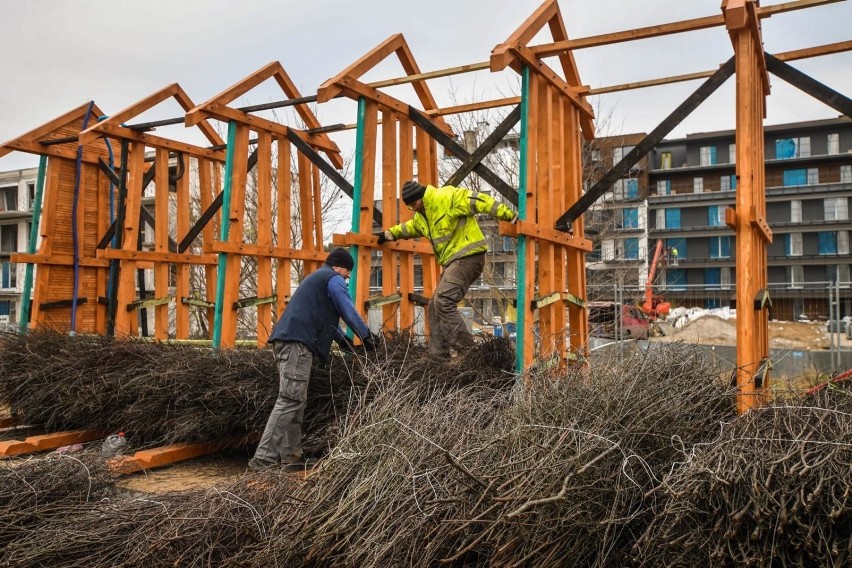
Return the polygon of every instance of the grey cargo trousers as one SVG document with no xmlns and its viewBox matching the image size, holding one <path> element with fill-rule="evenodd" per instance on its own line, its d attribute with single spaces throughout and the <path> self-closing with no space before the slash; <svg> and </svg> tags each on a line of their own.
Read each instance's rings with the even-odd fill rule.
<svg viewBox="0 0 852 568">
<path fill-rule="evenodd" d="M 299 460 L 302 455 L 301 447 L 302 433 L 301 426 L 307 401 L 308 387 L 314 353 L 302 343 L 274 341 L 272 345 L 279 374 L 279 393 L 254 456 L 261 461 L 287 464 Z"/>
<path fill-rule="evenodd" d="M 429 354 L 447 358 L 451 347 L 459 349 L 468 348 L 473 344 L 473 340 L 456 305 L 464 298 L 472 283 L 482 274 L 485 262 L 485 253 L 480 253 L 457 259 L 445 267 L 432 299 L 428 304 L 427 315 L 430 328 Z"/>
</svg>

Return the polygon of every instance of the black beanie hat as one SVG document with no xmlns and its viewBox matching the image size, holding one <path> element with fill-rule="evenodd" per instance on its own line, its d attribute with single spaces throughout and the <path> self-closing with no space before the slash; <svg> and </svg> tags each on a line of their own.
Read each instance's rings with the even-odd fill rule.
<svg viewBox="0 0 852 568">
<path fill-rule="evenodd" d="M 351 271 L 354 266 L 354 260 L 348 251 L 344 248 L 336 248 L 329 253 L 326 259 L 325 263 L 333 267 L 341 267 Z"/>
<path fill-rule="evenodd" d="M 419 199 L 422 199 L 425 193 L 426 187 L 415 181 L 409 180 L 403 185 L 401 194 L 403 200 L 406 205 L 410 205 Z"/>
</svg>

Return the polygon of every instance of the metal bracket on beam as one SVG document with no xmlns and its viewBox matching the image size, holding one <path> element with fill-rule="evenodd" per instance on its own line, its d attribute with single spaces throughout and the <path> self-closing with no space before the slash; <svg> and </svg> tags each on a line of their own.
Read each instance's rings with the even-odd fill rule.
<svg viewBox="0 0 852 568">
<path fill-rule="evenodd" d="M 427 306 L 430 302 L 430 298 L 420 294 L 412 293 L 408 293 L 408 299 L 416 304 L 423 306 Z"/>
<path fill-rule="evenodd" d="M 73 298 L 68 300 L 59 300 L 51 302 L 41 303 L 38 305 L 41 310 L 66 307 L 71 307 L 73 303 Z M 88 299 L 84 297 L 85 298 L 77 298 L 77 305 L 83 304 L 87 303 Z"/>
<path fill-rule="evenodd" d="M 754 309 L 758 311 L 766 309 L 770 309 L 772 307 L 772 303 L 769 291 L 764 288 L 758 291 L 754 300 Z"/>
<path fill-rule="evenodd" d="M 532 310 L 540 309 L 558 301 L 569 302 L 583 309 L 587 307 L 586 301 L 568 292 L 555 292 L 544 296 L 537 296 L 530 302 Z"/>
<path fill-rule="evenodd" d="M 269 296 L 265 297 L 250 297 L 241 299 L 233 303 L 232 307 L 236 310 L 236 309 L 274 303 L 278 298 L 275 296 Z"/>
<path fill-rule="evenodd" d="M 391 295 L 382 297 L 382 296 L 371 297 L 364 302 L 364 310 L 367 311 L 372 308 L 376 308 L 400 302 L 402 299 L 402 293 L 396 293 Z"/>
<path fill-rule="evenodd" d="M 207 308 L 214 308 L 216 303 L 194 298 L 186 297 L 181 297 L 181 303 L 185 305 Z"/>
<path fill-rule="evenodd" d="M 128 311 L 139 308 L 145 308 L 172 303 L 175 299 L 174 294 L 159 298 L 149 298 L 137 300 L 128 304 L 127 309 Z"/>
</svg>

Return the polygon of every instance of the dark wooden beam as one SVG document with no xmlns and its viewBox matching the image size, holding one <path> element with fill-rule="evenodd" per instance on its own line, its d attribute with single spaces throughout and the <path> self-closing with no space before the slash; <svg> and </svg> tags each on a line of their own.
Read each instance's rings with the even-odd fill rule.
<svg viewBox="0 0 852 568">
<path fill-rule="evenodd" d="M 556 229 L 567 232 L 571 232 L 573 222 L 579 217 L 620 179 L 644 156 L 650 151 L 667 135 L 729 78 L 735 73 L 735 61 L 733 57 L 723 65 L 640 142 L 611 169 L 605 174 L 568 209 L 556 222 Z"/>
<path fill-rule="evenodd" d="M 823 103 L 848 117 L 852 118 L 852 99 L 834 90 L 768 53 L 765 53 L 766 65 L 768 71 Z"/>
<path fill-rule="evenodd" d="M 315 165 L 338 187 L 348 196 L 352 199 L 354 198 L 354 188 L 333 165 L 326 160 L 307 143 L 303 140 L 293 131 L 289 131 L 287 137 L 290 142 Z M 374 223 L 381 226 L 382 222 L 382 212 L 374 207 L 373 212 Z"/>
<path fill-rule="evenodd" d="M 409 117 L 414 123 L 455 156 L 467 161 L 472 155 L 451 137 L 434 124 L 430 118 L 413 107 L 409 106 Z M 479 163 L 472 169 L 485 181 L 514 205 L 518 204 L 518 191 L 483 164 Z"/>
<path fill-rule="evenodd" d="M 177 246 L 177 253 L 184 253 L 191 245 L 204 228 L 213 218 L 223 204 L 223 192 L 220 192 L 190 229 L 181 241 Z M 248 157 L 247 166 L 248 173 L 256 166 L 258 159 L 258 152 L 256 148 Z"/>
<path fill-rule="evenodd" d="M 495 129 L 446 182 L 446 185 L 457 186 L 466 178 L 512 129 L 519 122 L 521 115 L 521 109 L 518 104 L 514 109 Z"/>
</svg>

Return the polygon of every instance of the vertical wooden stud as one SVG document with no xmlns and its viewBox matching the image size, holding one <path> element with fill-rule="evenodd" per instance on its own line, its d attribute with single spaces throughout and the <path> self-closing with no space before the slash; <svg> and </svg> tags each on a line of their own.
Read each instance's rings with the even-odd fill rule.
<svg viewBox="0 0 852 568">
<path fill-rule="evenodd" d="M 161 253 L 168 252 L 169 226 L 170 222 L 169 161 L 169 150 L 162 148 L 157 148 L 155 154 L 155 220 L 154 251 Z M 169 263 L 154 261 L 154 290 L 155 298 L 162 298 L 168 295 L 169 287 L 169 275 L 170 267 Z M 159 341 L 168 340 L 169 304 L 161 304 L 154 307 L 154 338 Z"/>
<path fill-rule="evenodd" d="M 271 199 L 272 195 L 271 170 L 272 166 L 271 135 L 265 131 L 259 131 L 257 149 L 258 153 L 257 172 L 257 244 L 261 246 L 272 246 L 272 218 Z M 272 295 L 272 287 L 271 256 L 257 256 L 257 298 L 265 298 Z M 259 304 L 257 308 L 257 339 L 258 347 L 265 346 L 272 328 L 272 304 Z"/>
<path fill-rule="evenodd" d="M 291 197 L 292 183 L 290 162 L 291 158 L 291 150 L 289 141 L 283 137 L 277 137 L 278 158 L 277 179 L 277 243 L 279 247 L 290 248 L 292 244 L 291 233 L 292 214 L 291 209 Z M 279 318 L 283 313 L 291 293 L 291 277 L 292 264 L 290 260 L 279 258 L 276 264 L 276 292 L 277 298 L 276 307 Z"/>
</svg>

